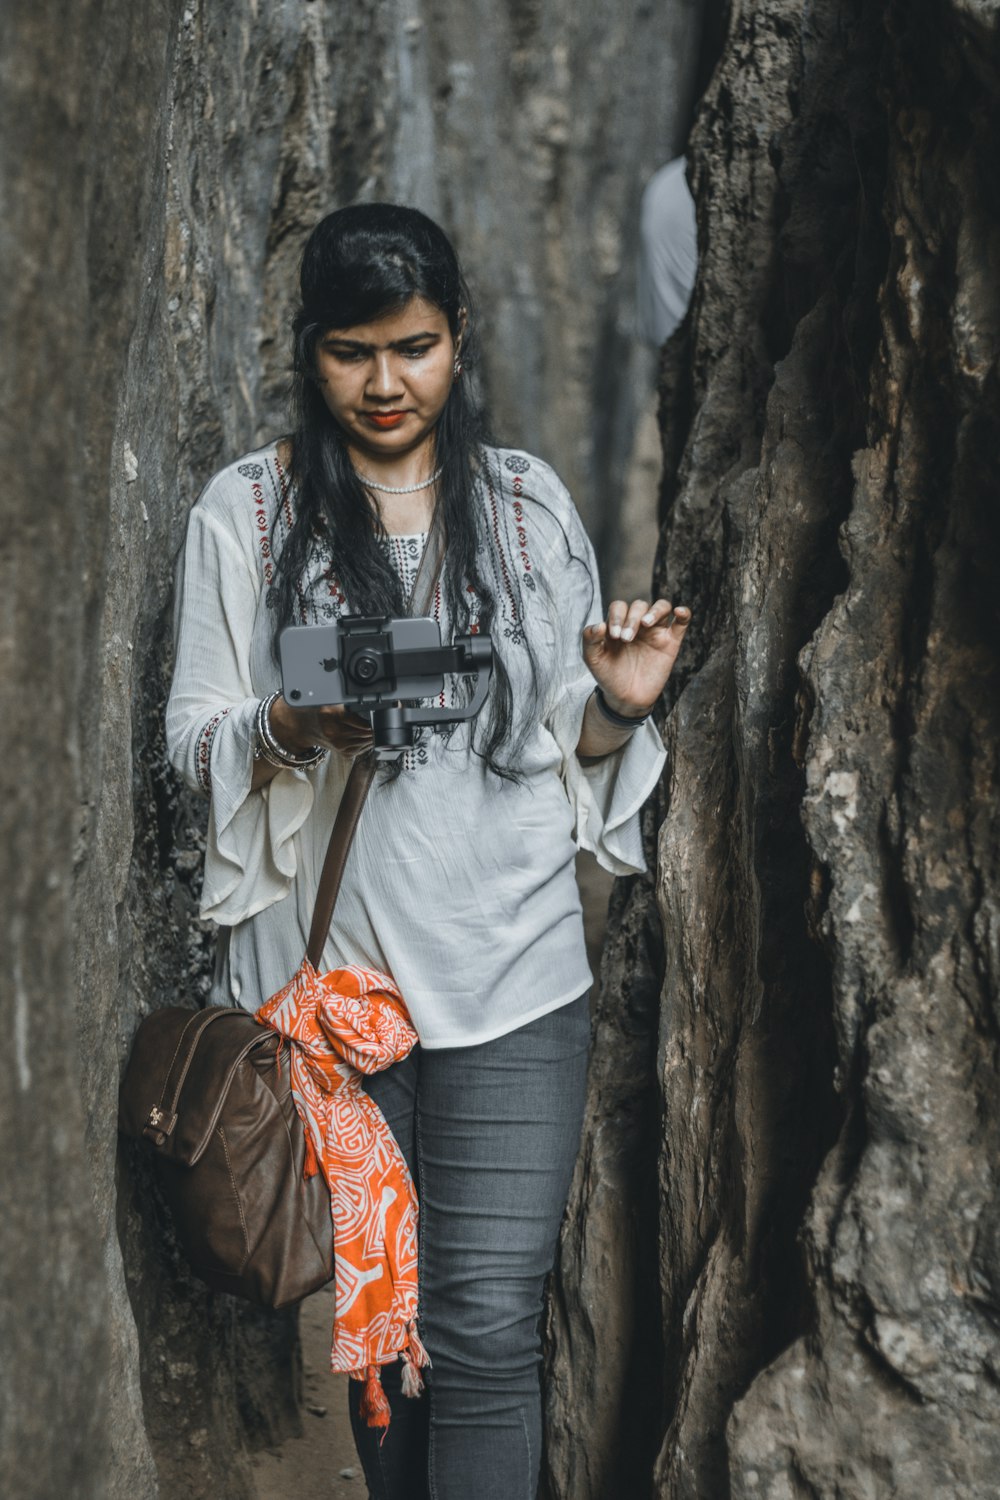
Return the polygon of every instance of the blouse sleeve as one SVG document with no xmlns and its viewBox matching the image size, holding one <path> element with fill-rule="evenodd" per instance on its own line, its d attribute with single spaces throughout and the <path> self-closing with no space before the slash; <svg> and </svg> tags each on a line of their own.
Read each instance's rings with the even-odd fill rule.
<svg viewBox="0 0 1000 1500">
<path fill-rule="evenodd" d="M 250 644 L 261 584 L 226 525 L 199 503 L 191 512 L 175 596 L 175 669 L 165 717 L 168 758 L 188 786 L 211 797 L 201 915 L 228 926 L 243 920 L 286 896 L 297 867 L 292 836 L 309 815 L 314 791 L 304 772 L 282 771 L 263 789 L 251 793 L 256 710 L 260 695 L 253 692 L 249 663 Z"/>
<path fill-rule="evenodd" d="M 593 853 L 603 867 L 617 876 L 646 872 L 639 812 L 661 776 L 666 757 L 660 734 L 651 718 L 641 723 L 620 749 L 584 765 L 576 754 L 586 705 L 596 685 L 582 655 L 583 628 L 604 618 L 595 553 L 573 504 L 566 493 L 569 510 L 568 539 L 578 561 L 557 570 L 556 644 L 559 673 L 555 694 L 544 721 L 562 752 L 561 777 L 574 812 L 576 845 Z"/>
</svg>

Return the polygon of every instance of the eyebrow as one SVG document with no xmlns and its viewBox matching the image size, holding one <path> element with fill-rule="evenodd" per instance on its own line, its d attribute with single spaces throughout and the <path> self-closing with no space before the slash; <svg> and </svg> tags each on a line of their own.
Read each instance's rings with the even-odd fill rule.
<svg viewBox="0 0 1000 1500">
<path fill-rule="evenodd" d="M 341 336 L 333 333 L 324 336 L 321 341 L 324 346 L 335 344 L 360 351 L 372 351 L 379 347 Z M 439 332 L 429 330 L 419 332 L 383 346 L 390 349 L 399 349 L 422 341 L 438 341 L 441 336 Z"/>
</svg>

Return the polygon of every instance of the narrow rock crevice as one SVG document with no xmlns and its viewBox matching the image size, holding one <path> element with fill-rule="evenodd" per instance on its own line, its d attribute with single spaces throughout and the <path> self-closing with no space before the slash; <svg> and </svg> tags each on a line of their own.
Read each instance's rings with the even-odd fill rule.
<svg viewBox="0 0 1000 1500">
<path fill-rule="evenodd" d="M 161 720 L 170 671 L 171 578 L 191 503 L 219 465 L 287 427 L 288 331 L 302 240 L 321 212 L 359 197 L 416 200 L 451 231 L 472 275 L 485 329 L 483 377 L 501 435 L 555 464 L 611 567 L 623 522 L 618 496 L 650 363 L 631 337 L 636 211 L 648 175 L 683 151 L 696 203 L 700 266 L 689 314 L 661 354 L 659 392 L 664 462 L 654 589 L 693 608 L 693 625 L 660 710 L 668 766 L 643 815 L 649 873 L 618 884 L 610 905 L 584 1138 L 545 1318 L 547 1500 L 745 1500 L 767 1493 L 837 1500 L 988 1500 L 1000 1467 L 1000 1089 L 1000 786 L 1000 593 L 996 455 L 1000 448 L 1000 3 L 986 0 L 742 0 L 729 6 L 425 0 L 407 12 L 368 0 L 290 0 L 279 8 L 162 1 L 151 8 L 11 0 L 0 19 L 1 126 L 9 147 L 0 230 L 8 570 L 1 711 L 11 739 L 1 811 L 11 1082 L 0 1103 L 9 1211 L 0 1227 L 10 1303 L 0 1314 L 0 1426 L 8 1487 L 19 1496 L 247 1500 L 253 1447 L 298 1429 L 302 1372 L 293 1316 L 265 1317 L 204 1293 L 184 1271 L 142 1159 L 115 1148 L 116 1077 L 142 1014 L 206 995 L 214 934 L 196 916 L 206 811 L 165 766 Z M 68 1275 L 38 1278 L 39 1244 Z"/>
</svg>

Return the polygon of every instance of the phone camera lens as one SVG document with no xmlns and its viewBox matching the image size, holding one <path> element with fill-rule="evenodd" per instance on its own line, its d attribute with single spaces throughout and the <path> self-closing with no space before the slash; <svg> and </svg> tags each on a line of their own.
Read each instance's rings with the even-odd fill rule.
<svg viewBox="0 0 1000 1500">
<path fill-rule="evenodd" d="M 356 679 L 364 683 L 370 683 L 379 673 L 379 659 L 373 652 L 359 652 L 352 662 L 352 672 Z"/>
</svg>

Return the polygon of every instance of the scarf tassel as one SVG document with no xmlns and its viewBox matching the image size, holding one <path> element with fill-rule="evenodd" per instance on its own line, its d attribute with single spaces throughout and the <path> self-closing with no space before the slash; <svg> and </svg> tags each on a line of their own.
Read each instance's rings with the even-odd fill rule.
<svg viewBox="0 0 1000 1500">
<path fill-rule="evenodd" d="M 380 1380 L 379 1367 L 375 1364 L 370 1364 L 366 1367 L 364 1388 L 360 1404 L 360 1414 L 369 1427 L 388 1429 L 390 1418 L 390 1406 Z"/>
<path fill-rule="evenodd" d="M 381 1381 L 380 1366 L 371 1362 L 357 1375 L 364 1383 L 360 1404 L 360 1415 L 369 1427 L 384 1429 L 380 1441 L 384 1440 L 390 1421 L 391 1409 Z M 398 1353 L 402 1363 L 401 1386 L 403 1396 L 412 1399 L 420 1396 L 426 1388 L 419 1369 L 431 1366 L 431 1360 L 417 1333 L 415 1319 L 406 1325 L 407 1345 Z"/>
<path fill-rule="evenodd" d="M 401 1380 L 402 1394 L 406 1397 L 415 1398 L 421 1395 L 425 1387 L 420 1371 L 420 1367 L 429 1367 L 431 1363 L 430 1358 L 417 1333 L 415 1319 L 407 1324 L 408 1345 L 399 1352 L 403 1366 Z"/>
<path fill-rule="evenodd" d="M 420 1339 L 417 1332 L 415 1320 L 411 1320 L 406 1326 L 408 1338 L 408 1346 L 405 1352 L 415 1366 L 431 1366 L 430 1357 Z"/>
<path fill-rule="evenodd" d="M 320 1170 L 320 1161 L 309 1128 L 304 1127 L 305 1146 L 303 1166 L 303 1180 L 307 1181 L 316 1175 Z"/>
<path fill-rule="evenodd" d="M 403 1363 L 401 1383 L 403 1397 L 414 1398 L 420 1397 L 424 1389 L 424 1382 L 418 1368 L 409 1355 L 405 1353 L 401 1356 Z"/>
</svg>

